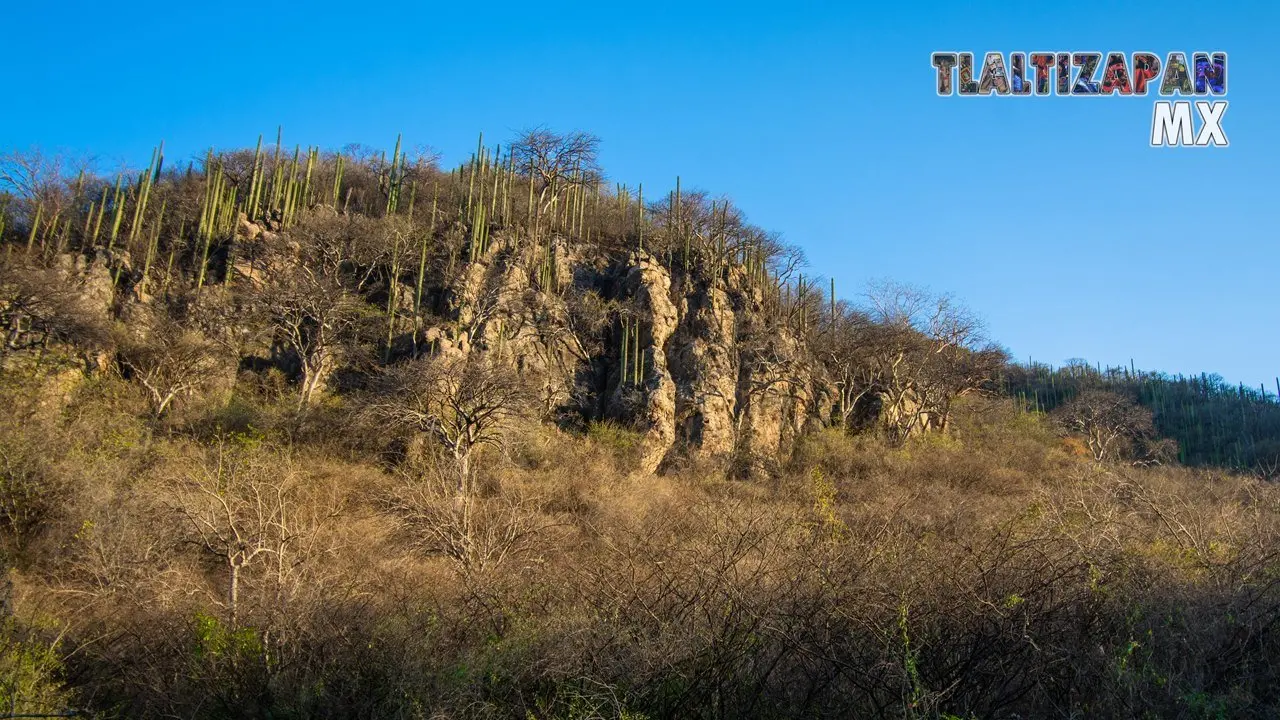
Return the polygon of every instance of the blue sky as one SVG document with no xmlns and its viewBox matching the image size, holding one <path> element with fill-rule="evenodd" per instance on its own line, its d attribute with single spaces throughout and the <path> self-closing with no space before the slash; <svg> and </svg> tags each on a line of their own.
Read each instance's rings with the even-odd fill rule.
<svg viewBox="0 0 1280 720">
<path fill-rule="evenodd" d="M 684 185 L 731 197 L 755 221 L 805 249 L 814 273 L 835 276 L 840 294 L 853 298 L 869 279 L 886 277 L 952 292 L 983 315 L 993 336 L 1018 356 L 1057 364 L 1070 357 L 1184 373 L 1207 371 L 1256 386 L 1280 374 L 1278 211 L 1280 143 L 1276 138 L 1275 49 L 1269 46 L 1280 15 L 1275 2 L 1192 2 L 936 3 L 592 4 L 490 3 L 475 9 L 454 5 L 316 2 L 301 10 L 276 2 L 227 2 L 216 3 L 15 3 L 0 12 L 7 43 L 6 105 L 0 113 L 0 146 L 93 153 L 105 164 L 143 165 L 161 138 L 170 158 L 195 155 L 208 146 L 244 146 L 283 124 L 287 141 L 335 148 L 351 142 L 390 147 L 401 131 L 409 145 L 430 145 L 450 164 L 468 155 L 480 131 L 496 142 L 529 125 L 588 130 L 603 138 L 602 159 L 612 179 L 662 191 L 680 174 Z M 940 49 L 974 51 L 1228 51 L 1228 149 L 1164 150 L 1147 147 L 1153 98 L 936 98 L 930 52 Z"/>
</svg>

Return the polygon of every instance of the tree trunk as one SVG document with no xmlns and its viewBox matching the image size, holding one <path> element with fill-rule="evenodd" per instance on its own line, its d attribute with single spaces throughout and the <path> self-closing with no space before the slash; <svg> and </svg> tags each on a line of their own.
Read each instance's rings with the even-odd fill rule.
<svg viewBox="0 0 1280 720">
<path fill-rule="evenodd" d="M 230 576 L 228 594 L 228 607 L 230 618 L 230 624 L 233 629 L 238 625 L 238 605 L 239 583 L 240 566 L 233 560 L 229 560 Z"/>
</svg>

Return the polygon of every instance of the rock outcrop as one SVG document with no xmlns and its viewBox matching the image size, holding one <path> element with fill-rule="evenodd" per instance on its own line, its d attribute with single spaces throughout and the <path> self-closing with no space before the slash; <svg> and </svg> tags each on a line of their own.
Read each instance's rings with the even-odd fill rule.
<svg viewBox="0 0 1280 720">
<path fill-rule="evenodd" d="M 418 345 L 445 354 L 481 352 L 513 365 L 538 385 L 546 411 L 573 408 L 588 418 L 611 419 L 643 431 L 640 470 L 650 472 L 693 464 L 731 466 L 744 475 L 767 474 L 787 454 L 805 425 L 816 420 L 823 381 L 808 360 L 803 342 L 774 314 L 743 271 L 730 270 L 711 277 L 692 274 L 675 276 L 658 258 L 638 250 L 613 267 L 569 254 L 566 244 L 552 241 L 547 274 L 536 280 L 515 244 L 496 239 L 487 252 L 469 265 L 446 291 L 445 323 L 423 330 Z M 586 351 L 580 328 L 571 327 L 566 297 L 597 291 L 607 302 L 609 315 L 594 354 Z M 550 287 L 541 287 L 548 277 L 556 278 Z"/>
<path fill-rule="evenodd" d="M 571 422 L 612 420 L 642 432 L 640 471 L 648 473 L 693 466 L 731 468 L 744 477 L 768 474 L 784 459 L 806 425 L 818 421 L 827 384 L 793 323 L 741 265 L 674 267 L 670 259 L 637 249 L 623 255 L 555 236 L 537 243 L 499 231 L 465 262 L 460 257 L 465 227 L 457 223 L 443 234 L 441 265 L 421 287 L 413 269 L 401 274 L 368 271 L 355 260 L 324 267 L 333 277 L 316 272 L 290 273 L 291 263 L 306 263 L 307 243 L 335 245 L 368 230 L 322 208 L 295 230 L 237 218 L 233 248 L 222 255 L 230 266 L 212 264 L 203 299 L 233 314 L 238 293 L 266 308 L 293 301 L 299 316 L 324 312 L 337 293 L 370 306 L 361 313 L 384 312 L 391 323 L 380 360 L 427 354 L 457 356 L 478 353 L 515 368 L 537 390 L 545 418 Z M 128 256 L 118 255 L 44 271 L 64 284 L 75 284 L 74 315 L 97 327 L 144 317 L 158 296 L 129 291 L 113 282 L 112 269 L 127 280 L 131 273 Z M 343 355 L 338 343 L 312 358 L 314 367 L 303 373 L 297 348 L 286 352 L 278 328 L 257 338 L 262 347 L 242 348 L 241 368 L 274 367 L 307 379 L 317 391 L 324 391 Z M 366 253 L 384 252 L 374 243 L 365 243 Z"/>
</svg>

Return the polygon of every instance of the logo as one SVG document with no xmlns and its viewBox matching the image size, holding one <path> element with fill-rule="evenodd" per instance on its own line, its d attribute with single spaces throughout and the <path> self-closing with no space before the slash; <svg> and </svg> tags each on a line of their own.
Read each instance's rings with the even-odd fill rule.
<svg viewBox="0 0 1280 720">
<path fill-rule="evenodd" d="M 1153 52 L 1106 53 L 1094 52 L 1009 52 L 1007 61 L 1001 52 L 986 52 L 976 81 L 974 52 L 934 52 L 930 61 L 936 72 L 936 89 L 938 96 L 981 96 L 1146 97 L 1154 86 L 1159 97 L 1196 98 L 1224 97 L 1227 93 L 1227 52 L 1192 52 L 1189 65 L 1183 52 L 1169 52 L 1163 61 Z M 1154 104 L 1149 142 L 1152 147 L 1226 147 L 1230 144 L 1222 123 L 1228 107 L 1228 100 L 1161 100 Z"/>
</svg>

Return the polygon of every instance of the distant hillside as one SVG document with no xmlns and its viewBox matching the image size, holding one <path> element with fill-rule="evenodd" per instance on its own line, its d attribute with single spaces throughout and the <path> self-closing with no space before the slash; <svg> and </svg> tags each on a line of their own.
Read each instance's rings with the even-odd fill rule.
<svg viewBox="0 0 1280 720">
<path fill-rule="evenodd" d="M 1228 385 L 1217 375 L 1171 376 L 1156 372 L 1139 372 L 1132 368 L 1101 368 L 1079 362 L 1055 369 L 1047 365 L 1009 366 L 1001 377 L 1004 391 L 1035 410 L 1050 412 L 1089 389 L 1103 389 L 1130 396 L 1152 411 L 1156 427 L 1161 434 L 1178 443 L 1178 459 L 1185 464 L 1200 466 L 1225 466 L 1258 471 L 1271 475 L 1280 459 L 1280 399 L 1265 389 Z"/>
</svg>

